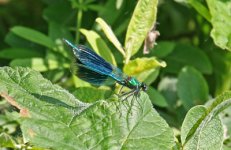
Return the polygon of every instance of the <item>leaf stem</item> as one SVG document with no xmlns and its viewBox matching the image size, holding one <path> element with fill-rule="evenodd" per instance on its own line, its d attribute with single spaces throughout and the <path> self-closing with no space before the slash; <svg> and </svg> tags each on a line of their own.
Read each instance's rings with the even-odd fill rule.
<svg viewBox="0 0 231 150">
<path fill-rule="evenodd" d="M 79 8 L 78 9 L 76 21 L 76 43 L 79 44 L 80 38 L 80 31 L 79 31 L 81 27 L 82 21 L 82 15 L 83 13 L 81 7 Z M 81 6 L 82 0 L 79 1 L 79 2 Z"/>
</svg>

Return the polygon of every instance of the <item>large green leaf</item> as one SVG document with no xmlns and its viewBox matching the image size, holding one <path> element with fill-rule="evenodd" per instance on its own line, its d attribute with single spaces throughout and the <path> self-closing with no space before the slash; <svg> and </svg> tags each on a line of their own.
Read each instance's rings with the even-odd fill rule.
<svg viewBox="0 0 231 150">
<path fill-rule="evenodd" d="M 192 67 L 186 67 L 181 70 L 181 71 L 178 78 L 177 89 L 177 90 L 179 97 L 183 104 L 186 109 L 190 109 L 192 106 L 200 104 L 204 104 L 208 98 L 208 87 L 206 82 L 201 73 Z"/>
<path fill-rule="evenodd" d="M 159 62 L 155 57 L 152 57 L 148 58 L 137 58 L 131 61 L 127 64 L 124 66 L 123 71 L 127 74 L 133 76 L 135 76 L 139 81 L 143 81 L 147 83 L 145 84 L 151 84 L 156 78 L 159 72 L 158 72 L 160 67 L 165 67 L 166 65 L 166 63 L 164 62 Z"/>
<path fill-rule="evenodd" d="M 221 149 L 223 142 L 223 135 L 224 131 L 223 130 L 223 126 L 220 119 L 219 120 L 218 114 L 226 108 L 231 106 L 231 92 L 225 92 L 212 101 L 208 106 L 196 106 L 191 109 L 186 116 L 182 126 L 181 137 L 182 145 L 185 150 L 198 149 L 207 149 L 214 150 Z"/>
<path fill-rule="evenodd" d="M 92 104 L 83 103 L 78 100 L 71 94 L 57 85 L 52 85 L 49 81 L 45 79 L 37 72 L 27 68 L 17 68 L 13 69 L 8 67 L 4 67 L 0 69 L 0 95 L 4 97 L 8 102 L 20 109 L 20 113 L 22 117 L 21 122 L 21 129 L 22 129 L 25 142 L 30 141 L 34 146 L 46 147 L 65 150 L 86 149 L 158 149 L 156 150 L 171 149 L 174 144 L 174 140 L 173 133 L 166 123 L 153 108 L 147 95 L 144 93 L 138 98 L 139 102 L 131 97 L 126 101 L 119 101 L 115 98 L 107 101 L 102 100 Z"/>
<path fill-rule="evenodd" d="M 202 106 L 196 106 L 189 111 L 186 116 L 182 126 L 181 138 L 183 145 L 183 149 L 186 150 L 198 149 L 199 150 L 207 149 L 212 150 L 216 150 L 221 149 L 223 142 L 223 127 L 221 121 L 218 116 L 214 116 L 213 119 L 210 120 L 200 124 L 197 124 L 201 117 L 206 115 L 206 108 Z M 197 128 L 198 132 L 191 136 L 189 140 L 187 139 L 186 138 L 192 128 Z"/>
<path fill-rule="evenodd" d="M 156 17 L 158 0 L 139 0 L 134 11 L 130 22 L 127 30 L 125 42 L 126 55 L 127 59 L 128 59 L 138 51 L 142 44 L 149 31 L 150 31 L 154 24 L 156 20 Z"/>
<path fill-rule="evenodd" d="M 11 32 L 12 32 L 18 36 L 28 40 L 35 43 L 45 46 L 51 49 L 53 49 L 55 45 L 55 44 L 49 37 L 42 33 L 32 29 L 24 27 L 18 26 L 11 28 Z"/>
<path fill-rule="evenodd" d="M 191 45 L 181 44 L 177 44 L 172 52 L 168 55 L 167 55 L 165 59 L 164 59 L 168 65 L 167 66 L 165 69 L 165 71 L 172 73 L 177 73 L 186 65 L 195 67 L 197 69 L 201 72 L 205 74 L 211 74 L 212 72 L 212 67 L 211 63 L 206 54 L 202 50 L 197 47 L 189 46 Z"/>
<path fill-rule="evenodd" d="M 216 45 L 222 48 L 222 49 L 226 49 L 230 51 L 231 51 L 231 16 L 230 12 L 231 8 L 231 1 L 227 0 L 206 0 L 212 17 L 211 20 L 211 21 L 213 28 L 211 32 L 211 35 Z"/>
<path fill-rule="evenodd" d="M 104 58 L 104 59 L 113 64 L 116 65 L 116 62 L 114 56 L 109 48 L 101 37 L 95 32 L 91 30 L 81 29 L 80 28 L 81 33 L 85 35 L 89 43 L 96 52 L 98 54 Z"/>
</svg>

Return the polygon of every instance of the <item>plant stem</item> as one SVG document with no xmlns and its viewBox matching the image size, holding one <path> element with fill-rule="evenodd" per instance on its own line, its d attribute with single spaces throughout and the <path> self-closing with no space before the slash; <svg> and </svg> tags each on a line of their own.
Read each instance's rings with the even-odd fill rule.
<svg viewBox="0 0 231 150">
<path fill-rule="evenodd" d="M 80 32 L 79 31 L 81 27 L 82 21 L 82 11 L 81 6 L 78 10 L 77 14 L 76 25 L 76 43 L 79 44 L 80 38 Z M 80 1 L 80 5 L 82 2 L 83 1 Z"/>
</svg>

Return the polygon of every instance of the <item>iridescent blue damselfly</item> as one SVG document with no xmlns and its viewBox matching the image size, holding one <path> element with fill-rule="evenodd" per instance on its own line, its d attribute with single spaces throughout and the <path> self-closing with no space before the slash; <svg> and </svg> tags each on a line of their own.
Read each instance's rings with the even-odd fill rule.
<svg viewBox="0 0 231 150">
<path fill-rule="evenodd" d="M 114 66 L 106 61 L 92 50 L 83 45 L 79 45 L 77 46 L 65 39 L 63 39 L 64 43 L 70 47 L 73 51 L 74 55 L 74 65 L 72 71 L 73 69 L 74 74 L 78 76 L 81 79 L 90 83 L 94 85 L 104 85 L 115 84 L 115 81 L 116 82 L 122 85 L 122 90 L 123 86 L 127 87 L 131 89 L 132 90 L 128 92 L 121 95 L 121 96 L 125 96 L 128 97 L 132 95 L 133 95 L 137 97 L 141 90 L 143 91 L 147 91 L 147 87 L 145 83 L 139 82 L 136 78 L 129 76 L 125 74 L 118 68 Z"/>
</svg>

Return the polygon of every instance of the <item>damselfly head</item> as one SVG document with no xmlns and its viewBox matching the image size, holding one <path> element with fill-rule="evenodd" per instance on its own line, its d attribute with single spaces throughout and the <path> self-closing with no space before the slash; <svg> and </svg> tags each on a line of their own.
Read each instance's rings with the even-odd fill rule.
<svg viewBox="0 0 231 150">
<path fill-rule="evenodd" d="M 141 85 L 141 89 L 146 92 L 148 88 L 146 84 L 142 82 Z"/>
</svg>

